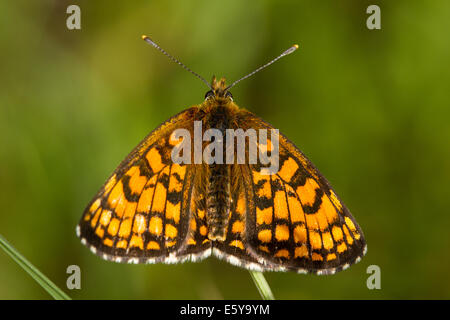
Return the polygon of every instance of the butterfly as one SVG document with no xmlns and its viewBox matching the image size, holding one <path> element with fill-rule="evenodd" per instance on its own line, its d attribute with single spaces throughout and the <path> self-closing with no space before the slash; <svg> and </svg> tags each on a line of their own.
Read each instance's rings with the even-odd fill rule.
<svg viewBox="0 0 450 320">
<path fill-rule="evenodd" d="M 259 271 L 294 271 L 300 273 L 331 274 L 342 270 L 359 261 L 367 249 L 362 230 L 325 178 L 294 144 L 280 133 L 258 142 L 245 138 L 248 144 L 242 155 L 244 162 L 237 162 L 237 157 L 226 163 L 178 162 L 173 161 L 174 149 L 179 147 L 181 142 L 188 142 L 187 159 L 193 158 L 189 153 L 194 151 L 195 123 L 224 134 L 220 139 L 214 138 L 209 141 L 221 142 L 221 147 L 210 154 L 215 155 L 226 150 L 225 143 L 231 140 L 225 133 L 229 129 L 260 132 L 275 128 L 252 113 L 235 105 L 229 89 L 237 83 L 296 50 L 298 46 L 293 46 L 265 65 L 227 87 L 224 77 L 218 81 L 214 76 L 211 84 L 166 52 L 147 36 L 143 36 L 144 40 L 205 82 L 209 88 L 204 101 L 179 113 L 163 123 L 146 137 L 122 162 L 88 205 L 77 227 L 77 235 L 94 253 L 107 260 L 131 263 L 176 263 L 186 261 L 198 261 L 212 255 L 244 268 Z M 278 170 L 267 173 L 263 160 L 249 161 L 252 146 L 261 154 L 265 152 L 276 160 Z M 173 134 L 179 130 L 189 134 L 182 138 Z M 201 141 L 200 147 L 208 146 L 206 141 Z"/>
</svg>

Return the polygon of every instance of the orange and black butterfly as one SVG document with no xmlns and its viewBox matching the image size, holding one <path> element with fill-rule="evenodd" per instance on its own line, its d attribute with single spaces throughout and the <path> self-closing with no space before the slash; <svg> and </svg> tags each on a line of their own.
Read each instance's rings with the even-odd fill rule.
<svg viewBox="0 0 450 320">
<path fill-rule="evenodd" d="M 201 104 L 189 108 L 172 117 L 149 134 L 128 156 L 114 172 L 87 207 L 77 228 L 77 233 L 83 243 L 102 258 L 117 262 L 140 263 L 176 263 L 188 260 L 197 261 L 213 255 L 240 267 L 260 271 L 295 271 L 301 273 L 332 274 L 359 261 L 366 251 L 366 244 L 360 227 L 326 180 L 297 147 L 282 134 L 278 135 L 278 171 L 264 174 L 262 161 L 238 163 L 235 159 L 230 163 L 175 163 L 171 155 L 182 139 L 173 135 L 178 128 L 194 135 L 194 123 L 200 123 L 204 129 L 216 129 L 223 133 L 228 129 L 256 130 L 273 129 L 270 124 L 236 105 L 229 90 L 235 84 L 297 49 L 295 45 L 275 59 L 227 87 L 224 79 L 217 81 L 214 77 L 211 84 L 172 57 L 148 37 L 144 36 L 144 40 L 204 81 L 210 88 Z M 266 141 L 255 143 L 259 151 L 271 153 L 275 144 L 271 135 Z M 250 138 L 245 151 L 245 159 L 249 159 Z"/>
</svg>

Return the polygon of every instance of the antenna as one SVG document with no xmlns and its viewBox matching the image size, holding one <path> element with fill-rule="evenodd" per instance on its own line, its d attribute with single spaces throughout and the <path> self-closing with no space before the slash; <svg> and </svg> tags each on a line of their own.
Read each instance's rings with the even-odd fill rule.
<svg viewBox="0 0 450 320">
<path fill-rule="evenodd" d="M 234 86 L 241 81 L 246 79 L 250 77 L 256 73 L 262 70 L 275 62 L 283 57 L 288 55 L 292 53 L 296 50 L 297 50 L 299 46 L 296 44 L 295 44 L 281 54 L 275 58 L 264 65 L 260 67 L 254 71 L 239 79 L 234 82 L 225 89 L 225 91 L 226 91 Z"/>
<path fill-rule="evenodd" d="M 142 39 L 154 47 L 161 52 L 171 60 L 179 65 L 189 72 L 191 73 L 201 80 L 211 89 L 212 89 L 210 84 L 202 77 L 200 75 L 193 71 L 177 59 L 168 53 L 157 44 L 151 39 L 147 36 L 146 35 L 142 35 Z"/>
</svg>

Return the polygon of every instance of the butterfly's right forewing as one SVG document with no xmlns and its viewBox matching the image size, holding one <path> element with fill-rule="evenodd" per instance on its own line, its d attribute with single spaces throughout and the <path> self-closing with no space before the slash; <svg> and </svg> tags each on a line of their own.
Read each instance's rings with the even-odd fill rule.
<svg viewBox="0 0 450 320">
<path fill-rule="evenodd" d="M 366 245 L 362 231 L 349 211 L 337 196 L 327 181 L 314 166 L 293 143 L 280 134 L 279 139 L 279 169 L 276 173 L 265 175 L 262 170 L 263 166 L 259 160 L 257 164 L 246 165 L 242 175 L 250 177 L 244 184 L 248 191 L 248 211 L 246 219 L 246 230 L 244 246 L 248 246 L 246 251 L 262 265 L 264 270 L 291 270 L 307 273 L 330 274 L 346 268 L 357 261 L 365 254 Z M 240 127 L 258 129 L 274 129 L 269 124 L 247 111 L 240 111 Z M 264 144 L 257 144 L 261 152 L 268 147 Z"/>
</svg>

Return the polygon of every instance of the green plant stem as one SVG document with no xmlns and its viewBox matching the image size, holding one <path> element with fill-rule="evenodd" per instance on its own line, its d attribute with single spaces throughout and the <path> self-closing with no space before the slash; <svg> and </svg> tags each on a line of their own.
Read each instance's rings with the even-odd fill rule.
<svg viewBox="0 0 450 320">
<path fill-rule="evenodd" d="M 35 267 L 24 257 L 10 244 L 7 241 L 1 234 L 0 237 L 0 247 L 28 273 L 35 280 L 56 300 L 72 300 L 69 296 L 60 289 L 50 280 L 42 273 Z"/>
<path fill-rule="evenodd" d="M 271 289 L 264 276 L 261 272 L 253 271 L 249 271 L 252 278 L 259 292 L 264 300 L 275 300 Z"/>
</svg>

